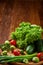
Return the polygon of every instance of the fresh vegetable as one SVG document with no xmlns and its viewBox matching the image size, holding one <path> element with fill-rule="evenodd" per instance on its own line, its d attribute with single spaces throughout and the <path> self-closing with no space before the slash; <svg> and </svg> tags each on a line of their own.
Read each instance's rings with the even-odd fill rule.
<svg viewBox="0 0 43 65">
<path fill-rule="evenodd" d="M 11 34 L 11 39 L 16 39 L 18 48 L 21 48 L 22 49 L 28 46 L 28 44 L 30 44 L 39 39 L 41 39 L 41 34 L 42 36 L 41 32 L 42 34 L 43 30 L 40 26 L 36 25 L 31 25 L 31 24 L 27 22 L 23 22 L 18 25 L 20 26 L 16 28 L 14 33 L 13 31 Z M 18 41 L 19 41 L 19 42 L 18 43 Z M 25 42 L 24 43 L 24 41 L 25 41 Z"/>
<path fill-rule="evenodd" d="M 22 50 L 19 51 L 21 52 L 19 53 L 24 54 L 24 51 Z"/>
<path fill-rule="evenodd" d="M 29 62 L 28 59 L 23 59 L 23 63 L 28 63 Z"/>
<path fill-rule="evenodd" d="M 25 50 L 27 46 L 27 44 L 24 39 L 22 42 L 22 40 L 18 40 L 17 43 L 17 47 L 22 49 Z"/>
<path fill-rule="evenodd" d="M 5 42 L 6 45 L 9 45 L 10 43 L 7 39 Z"/>
<path fill-rule="evenodd" d="M 13 46 L 12 44 L 10 47 L 11 50 L 14 50 L 15 48 L 14 44 Z"/>
<path fill-rule="evenodd" d="M 3 50 L 1 51 L 3 51 L 7 48 L 3 45 L 1 49 Z"/>
<path fill-rule="evenodd" d="M 3 55 L 7 55 L 7 51 L 3 51 L 2 54 Z"/>
<path fill-rule="evenodd" d="M 4 43 L 2 47 L 1 46 L 2 51 L 6 50 L 9 51 L 10 49 L 10 44 L 8 43 Z"/>
<path fill-rule="evenodd" d="M 34 43 L 36 48 L 37 48 L 36 51 L 39 52 L 43 52 L 43 39 L 40 39 L 38 40 Z"/>
<path fill-rule="evenodd" d="M 11 39 L 10 44 L 16 46 L 16 40 L 12 40 Z"/>
<path fill-rule="evenodd" d="M 37 54 L 37 57 L 41 60 L 43 61 L 43 52 L 41 52 Z"/>
<path fill-rule="evenodd" d="M 16 48 L 13 52 L 13 53 L 15 56 L 19 56 L 20 55 L 20 51 L 17 49 Z"/>
<path fill-rule="evenodd" d="M 16 37 L 14 32 L 13 31 L 10 35 L 13 40 L 16 40 Z"/>
<path fill-rule="evenodd" d="M 30 60 L 38 54 L 36 53 L 30 55 L 26 55 L 16 56 L 0 56 L 0 63 L 12 62 L 19 62 L 17 61 L 21 62 L 21 60 L 26 59 L 28 59 L 28 62 Z"/>
<path fill-rule="evenodd" d="M 0 44 L 0 49 L 2 49 L 2 46 L 5 44 Z"/>
<path fill-rule="evenodd" d="M 38 57 L 33 57 L 32 61 L 37 63 L 38 62 L 40 61 Z"/>
<path fill-rule="evenodd" d="M 19 24 L 19 28 L 18 26 L 15 30 L 16 31 L 11 33 L 11 37 L 10 40 L 7 40 L 3 43 L 5 44 L 0 45 L 0 47 L 2 51 L 0 51 L 0 55 L 1 53 L 0 58 L 0 63 L 14 62 L 21 62 L 28 63 L 30 61 L 36 62 L 36 63 L 40 61 L 40 60 L 43 61 L 43 39 L 41 39 L 42 34 L 43 30 L 41 27 L 42 26 L 34 25 L 33 25 L 27 22 L 23 22 Z M 35 54 L 33 54 L 34 52 Z M 36 52 L 37 52 L 38 53 L 36 53 Z M 40 53 L 39 54 L 39 52 L 40 52 Z M 30 54 L 30 55 L 29 56 L 29 54 Z"/>
<path fill-rule="evenodd" d="M 26 51 L 28 54 L 32 54 L 34 51 L 34 46 L 32 45 L 28 45 L 26 49 Z"/>
<path fill-rule="evenodd" d="M 8 50 L 6 51 L 10 50 L 10 44 L 9 40 L 6 40 L 4 44 L 3 44 L 1 49 L 4 51 L 4 50 Z"/>
</svg>

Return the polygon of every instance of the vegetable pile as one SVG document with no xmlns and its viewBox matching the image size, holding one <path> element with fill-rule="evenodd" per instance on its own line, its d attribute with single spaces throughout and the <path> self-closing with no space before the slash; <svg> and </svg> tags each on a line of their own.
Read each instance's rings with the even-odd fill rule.
<svg viewBox="0 0 43 65">
<path fill-rule="evenodd" d="M 27 48 L 25 47 L 37 40 L 41 38 L 41 34 L 43 30 L 42 29 L 41 27 L 36 25 L 32 25 L 29 23 L 21 22 L 23 23 L 19 24 L 19 28 L 18 26 L 15 30 L 16 31 L 11 33 L 11 38 L 16 40 L 17 42 L 17 46 L 20 48 Z"/>
<path fill-rule="evenodd" d="M 29 61 L 36 62 L 36 63 L 40 61 L 43 61 L 43 42 L 42 35 L 43 29 L 41 28 L 42 27 L 34 24 L 33 26 L 31 23 L 25 22 L 23 22 L 18 25 L 20 26 L 16 28 L 15 31 L 10 34 L 11 40 L 7 40 L 3 43 L 5 44 L 0 44 L 0 63 L 14 62 L 20 62 L 25 63 L 29 63 Z"/>
</svg>

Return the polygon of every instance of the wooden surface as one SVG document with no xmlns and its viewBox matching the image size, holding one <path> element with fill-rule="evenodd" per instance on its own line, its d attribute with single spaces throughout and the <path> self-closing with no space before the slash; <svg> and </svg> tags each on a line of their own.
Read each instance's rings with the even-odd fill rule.
<svg viewBox="0 0 43 65">
<path fill-rule="evenodd" d="M 40 63 L 36 63 L 30 62 L 26 64 L 24 63 L 6 63 L 2 65 L 6 65 L 43 65 L 43 61 L 38 62 Z M 1 65 L 3 64 L 0 64 Z"/>
<path fill-rule="evenodd" d="M 0 43 L 3 43 L 7 38 L 8 40 L 10 32 L 14 31 L 16 27 L 17 27 L 20 22 L 25 21 L 25 22 L 29 21 L 29 22 L 41 25 L 43 28 L 43 0 L 0 0 Z"/>
</svg>

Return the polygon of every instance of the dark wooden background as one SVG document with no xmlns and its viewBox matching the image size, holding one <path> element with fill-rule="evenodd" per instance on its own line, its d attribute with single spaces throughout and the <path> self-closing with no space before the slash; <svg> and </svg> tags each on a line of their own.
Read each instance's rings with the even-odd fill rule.
<svg viewBox="0 0 43 65">
<path fill-rule="evenodd" d="M 2 43 L 7 39 L 9 38 L 10 32 L 14 31 L 16 27 L 17 27 L 19 23 L 23 21 L 27 22 L 28 21 L 34 24 L 34 23 L 38 25 L 41 25 L 43 28 L 43 0 L 0 0 L 0 43 Z"/>
</svg>

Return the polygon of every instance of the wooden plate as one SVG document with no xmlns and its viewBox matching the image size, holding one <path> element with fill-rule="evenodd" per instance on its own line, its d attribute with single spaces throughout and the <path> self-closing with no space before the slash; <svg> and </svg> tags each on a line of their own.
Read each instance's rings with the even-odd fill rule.
<svg viewBox="0 0 43 65">
<path fill-rule="evenodd" d="M 43 61 L 41 61 L 38 63 L 29 62 L 28 64 L 22 63 L 10 63 L 0 64 L 1 65 L 43 65 Z"/>
<path fill-rule="evenodd" d="M 13 63 L 10 65 L 43 65 L 43 61 L 42 61 L 38 63 L 29 62 L 28 64 L 22 63 Z"/>
</svg>

